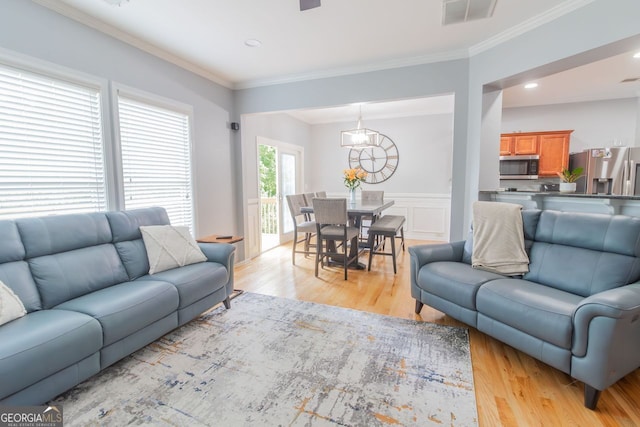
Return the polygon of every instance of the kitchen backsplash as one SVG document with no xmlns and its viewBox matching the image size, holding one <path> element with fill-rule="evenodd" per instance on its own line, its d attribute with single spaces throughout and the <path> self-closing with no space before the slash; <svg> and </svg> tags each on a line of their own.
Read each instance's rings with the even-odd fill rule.
<svg viewBox="0 0 640 427">
<path fill-rule="evenodd" d="M 510 188 L 514 188 L 521 191 L 549 191 L 542 188 L 542 184 L 560 184 L 560 178 L 542 178 L 544 179 L 532 180 L 500 180 L 500 188 L 505 189 Z"/>
</svg>

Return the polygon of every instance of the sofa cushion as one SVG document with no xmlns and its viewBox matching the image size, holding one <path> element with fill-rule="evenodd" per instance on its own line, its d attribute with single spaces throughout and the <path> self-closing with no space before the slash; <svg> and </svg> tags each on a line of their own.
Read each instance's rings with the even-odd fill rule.
<svg viewBox="0 0 640 427">
<path fill-rule="evenodd" d="M 54 254 L 98 245 L 111 242 L 112 238 L 110 227 L 104 213 L 93 213 L 91 214 L 80 214 L 53 216 L 33 218 L 23 218 L 16 221 L 26 253 L 26 259 Z"/>
<path fill-rule="evenodd" d="M 0 280 L 7 284 L 20 299 L 28 312 L 41 309 L 42 307 L 39 294 L 25 259 L 26 253 L 16 223 L 10 220 L 1 220 L 0 225 L 0 266 Z"/>
<path fill-rule="evenodd" d="M 24 261 L 17 261 L 13 262 L 8 262 L 0 265 L 0 281 L 4 282 L 19 297 L 27 312 L 30 312 L 42 309 L 42 305 L 39 293 L 30 271 L 28 264 Z"/>
<path fill-rule="evenodd" d="M 157 225 L 155 226 L 141 226 L 140 228 L 148 258 L 150 267 L 149 274 L 160 272 L 178 267 L 206 261 L 207 259 L 200 249 L 186 226 Z"/>
<path fill-rule="evenodd" d="M 88 315 L 99 321 L 103 332 L 103 345 L 107 346 L 151 324 L 177 310 L 178 304 L 178 293 L 175 287 L 169 283 L 160 281 L 136 281 L 118 284 L 84 295 L 66 302 L 55 307 L 56 310 L 68 310 L 80 312 Z"/>
<path fill-rule="evenodd" d="M 566 349 L 571 349 L 573 328 L 572 323 L 572 315 L 583 297 L 549 287 L 520 279 L 509 279 L 505 278 L 489 282 L 482 286 L 477 293 L 476 305 L 479 313 L 544 341 Z"/>
<path fill-rule="evenodd" d="M 8 220 L 2 220 L 0 223 L 0 241 L 3 243 L 0 246 L 0 263 L 24 260 L 25 256 L 25 251 L 17 226 L 14 221 Z"/>
<path fill-rule="evenodd" d="M 44 310 L 30 313 L 23 317 L 0 327 L 0 398 L 17 392 L 99 351 L 102 346 L 102 333 L 99 322 L 89 316 L 80 313 L 61 310 Z"/>
<path fill-rule="evenodd" d="M 588 296 L 640 280 L 640 258 L 636 258 L 640 253 L 640 218 L 616 215 L 551 211 L 544 211 L 541 215 L 536 234 L 536 240 L 530 254 L 530 272 L 523 277 L 529 280 L 582 296 Z"/>
<path fill-rule="evenodd" d="M 540 242 L 535 242 L 531 249 L 529 271 L 524 277 L 525 279 L 585 297 L 610 289 L 634 282 L 640 279 L 640 259 L 635 257 L 565 245 Z"/>
<path fill-rule="evenodd" d="M 13 291 L 0 280 L 0 326 L 23 316 L 27 313 L 23 304 Z"/>
<path fill-rule="evenodd" d="M 128 280 L 127 273 L 116 251 L 115 247 L 111 244 L 103 244 L 51 255 L 42 256 L 29 260 L 31 271 L 39 290 L 44 308 L 50 308 L 66 301 Z"/>
<path fill-rule="evenodd" d="M 438 262 L 429 263 L 423 266 L 418 273 L 418 279 L 416 282 L 420 288 L 427 292 L 464 307 L 472 310 L 476 310 L 476 294 L 482 285 L 491 280 L 504 278 L 505 276 L 490 272 L 473 268 L 469 265 L 457 262 L 442 261 Z"/>
<path fill-rule="evenodd" d="M 553 211 L 545 211 L 541 213 L 536 233 L 536 241 L 587 249 L 602 252 L 607 252 L 636 257 L 640 256 L 640 218 L 618 215 Z"/>
<path fill-rule="evenodd" d="M 149 273 L 149 266 L 148 259 L 140 230 L 140 226 L 156 225 L 167 225 L 170 223 L 166 211 L 162 208 L 152 208 L 138 209 L 126 211 L 119 211 L 107 212 L 106 216 L 111 226 L 113 237 L 113 242 L 120 256 L 128 274 L 130 280 L 134 280 Z"/>
<path fill-rule="evenodd" d="M 223 265 L 211 262 L 204 262 L 190 265 L 175 269 L 168 270 L 158 273 L 141 277 L 139 280 L 160 280 L 172 283 L 177 288 L 180 299 L 178 309 L 184 308 L 224 287 L 229 282 L 229 273 Z"/>
</svg>

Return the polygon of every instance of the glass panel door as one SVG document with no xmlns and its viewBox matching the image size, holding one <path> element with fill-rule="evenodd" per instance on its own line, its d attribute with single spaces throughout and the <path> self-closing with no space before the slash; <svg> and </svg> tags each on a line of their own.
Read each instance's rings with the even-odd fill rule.
<svg viewBox="0 0 640 427">
<path fill-rule="evenodd" d="M 279 201 L 280 223 L 283 227 L 280 227 L 280 242 L 287 241 L 287 237 L 293 232 L 293 221 L 286 200 L 287 195 L 296 194 L 296 177 L 297 173 L 296 160 L 296 154 L 282 151 L 280 152 L 279 173 L 279 186 L 280 194 Z"/>
<path fill-rule="evenodd" d="M 258 146 L 258 151 L 260 199 L 261 251 L 263 252 L 290 240 L 293 238 L 293 223 L 286 199 L 287 195 L 296 194 L 302 191 L 302 148 L 261 137 Z"/>
</svg>

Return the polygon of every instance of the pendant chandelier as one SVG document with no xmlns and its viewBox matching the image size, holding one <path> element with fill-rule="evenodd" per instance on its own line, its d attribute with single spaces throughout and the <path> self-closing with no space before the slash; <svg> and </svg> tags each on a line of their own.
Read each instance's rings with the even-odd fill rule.
<svg viewBox="0 0 640 427">
<path fill-rule="evenodd" d="M 362 120 L 362 107 L 360 104 L 360 110 L 356 129 L 341 131 L 341 146 L 353 149 L 360 149 L 379 146 L 381 141 L 379 132 L 367 128 L 363 128 L 361 124 Z"/>
</svg>

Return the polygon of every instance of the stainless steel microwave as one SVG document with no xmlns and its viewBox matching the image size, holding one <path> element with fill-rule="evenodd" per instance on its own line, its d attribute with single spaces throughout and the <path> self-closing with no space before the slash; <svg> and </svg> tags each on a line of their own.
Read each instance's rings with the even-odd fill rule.
<svg viewBox="0 0 640 427">
<path fill-rule="evenodd" d="M 515 155 L 513 156 L 500 156 L 499 161 L 500 179 L 510 179 L 514 180 L 521 179 L 523 180 L 528 179 L 538 179 L 539 155 Z"/>
</svg>

